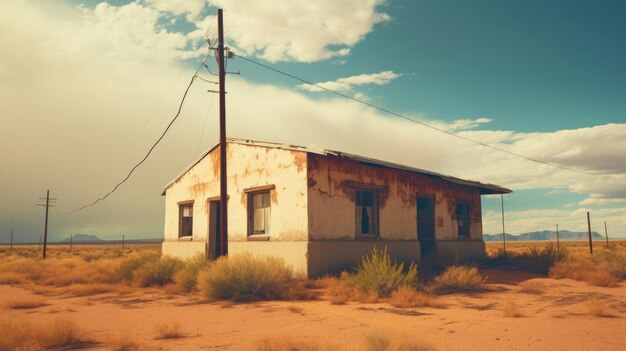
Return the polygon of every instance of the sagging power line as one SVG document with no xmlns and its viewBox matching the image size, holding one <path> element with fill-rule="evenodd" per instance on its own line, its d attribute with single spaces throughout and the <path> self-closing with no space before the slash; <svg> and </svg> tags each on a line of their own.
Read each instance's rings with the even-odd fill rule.
<svg viewBox="0 0 626 351">
<path fill-rule="evenodd" d="M 274 72 L 312 86 L 322 90 L 367 106 L 391 115 L 451 136 L 470 142 L 529 161 L 557 168 L 586 175 L 595 175 L 595 174 L 583 171 L 549 162 L 544 161 L 530 157 L 514 152 L 495 146 L 467 137 L 446 130 L 408 117 L 398 113 L 362 100 L 325 87 L 294 75 L 280 70 L 247 57 L 236 54 L 234 56 Z"/>
<path fill-rule="evenodd" d="M 91 203 L 83 206 L 77 209 L 71 211 L 68 213 L 73 213 L 92 206 L 101 201 L 105 199 L 110 195 L 116 191 L 120 186 L 128 180 L 133 173 L 139 166 L 145 162 L 155 148 L 164 137 L 170 128 L 179 116 L 182 110 L 183 105 L 186 99 L 188 93 L 195 80 L 198 76 L 199 71 L 203 66 L 210 55 L 210 51 L 205 57 L 197 68 L 188 85 L 187 86 L 179 104 L 177 112 L 167 126 L 160 136 L 153 144 L 144 157 L 130 170 L 128 174 L 107 193 L 103 196 L 97 199 Z"/>
</svg>

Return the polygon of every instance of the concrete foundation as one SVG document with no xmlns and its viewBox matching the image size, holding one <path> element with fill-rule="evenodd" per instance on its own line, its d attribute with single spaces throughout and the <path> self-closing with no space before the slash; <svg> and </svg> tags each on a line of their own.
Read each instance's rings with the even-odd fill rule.
<svg viewBox="0 0 626 351">
<path fill-rule="evenodd" d="M 437 240 L 437 254 L 439 255 L 453 257 L 460 260 L 470 258 L 485 257 L 485 243 L 481 240 Z"/>
<path fill-rule="evenodd" d="M 194 256 L 200 254 L 206 255 L 206 242 L 202 241 L 164 241 L 162 244 L 162 254 L 164 255 L 176 257 L 183 259 L 189 258 Z"/>
<path fill-rule="evenodd" d="M 420 258 L 420 247 L 419 242 L 415 241 L 315 241 L 308 243 L 308 277 L 312 278 L 329 273 L 336 273 L 344 270 L 348 270 L 358 266 L 362 260 L 362 258 L 372 252 L 373 248 L 382 249 L 386 247 L 389 254 L 392 258 L 398 262 L 404 262 L 406 266 L 413 262 L 418 263 Z"/>
</svg>

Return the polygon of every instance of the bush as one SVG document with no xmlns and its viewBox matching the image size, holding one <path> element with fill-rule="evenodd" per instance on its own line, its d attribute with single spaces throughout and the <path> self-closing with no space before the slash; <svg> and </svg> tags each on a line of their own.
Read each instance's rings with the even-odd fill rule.
<svg viewBox="0 0 626 351">
<path fill-rule="evenodd" d="M 566 260 L 559 262 L 552 267 L 549 273 L 550 277 L 558 279 L 561 278 L 568 278 L 581 281 L 585 281 L 594 285 L 606 287 L 614 287 L 618 285 L 619 281 L 625 278 L 626 272 L 626 258 L 614 250 L 609 249 L 600 251 L 592 257 L 572 257 Z"/>
<path fill-rule="evenodd" d="M 403 286 L 393 292 L 390 297 L 389 303 L 395 307 L 400 307 L 404 308 L 411 307 L 419 307 L 432 306 L 433 297 L 423 292 L 419 292 L 412 288 L 407 286 Z"/>
<path fill-rule="evenodd" d="M 185 261 L 183 267 L 178 271 L 174 277 L 174 281 L 179 289 L 184 292 L 190 292 L 197 289 L 197 278 L 200 271 L 209 266 L 211 262 L 206 258 L 204 254 L 199 254 Z"/>
<path fill-rule="evenodd" d="M 347 282 L 351 286 L 363 292 L 376 292 L 379 296 L 384 297 L 388 296 L 395 290 L 402 286 L 409 286 L 413 287 L 417 286 L 418 281 L 417 274 L 417 265 L 411 264 L 405 273 L 404 263 L 400 263 L 392 262 L 386 247 L 382 250 L 378 251 L 375 247 L 370 254 L 364 257 L 355 274 L 345 276 Z"/>
<path fill-rule="evenodd" d="M 163 286 L 172 283 L 174 280 L 174 276 L 182 267 L 184 263 L 180 259 L 168 256 L 163 256 L 160 260 L 156 260 L 156 262 L 148 261 L 135 270 L 133 276 L 133 282 L 138 285 L 143 287 L 156 286 Z"/>
<path fill-rule="evenodd" d="M 197 280 L 198 289 L 207 297 L 213 299 L 225 299 L 237 301 L 268 300 L 283 299 L 297 281 L 291 268 L 285 265 L 284 260 L 274 257 L 256 257 L 248 252 L 227 257 L 221 257 L 199 273 Z"/>
<path fill-rule="evenodd" d="M 438 293 L 473 292 L 479 292 L 484 290 L 484 284 L 486 279 L 481 275 L 479 273 L 477 267 L 453 266 L 447 269 L 444 273 L 434 279 L 432 285 L 433 290 Z"/>
<path fill-rule="evenodd" d="M 135 254 L 123 259 L 117 271 L 116 277 L 118 281 L 123 281 L 127 283 L 132 283 L 134 279 L 134 275 L 136 270 L 143 266 L 147 264 L 153 264 L 157 262 L 161 254 L 155 253 L 143 253 L 141 254 Z"/>
</svg>

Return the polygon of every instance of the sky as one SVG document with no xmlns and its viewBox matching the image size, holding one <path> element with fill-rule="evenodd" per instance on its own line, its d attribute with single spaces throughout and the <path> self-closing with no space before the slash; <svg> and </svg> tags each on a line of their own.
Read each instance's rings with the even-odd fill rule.
<svg viewBox="0 0 626 351">
<path fill-rule="evenodd" d="M 207 51 L 206 38 L 216 40 L 216 8 L 224 9 L 226 45 L 235 53 L 429 125 L 509 151 L 583 172 L 574 172 L 528 161 L 447 135 L 306 85 L 235 57 L 228 61 L 227 110 L 229 136 L 340 150 L 474 180 L 501 185 L 515 191 L 504 198 L 506 232 L 514 234 L 551 229 L 586 231 L 586 211 L 591 213 L 592 229 L 603 233 L 605 220 L 611 237 L 626 237 L 626 88 L 625 3 L 621 1 L 585 1 L 419 0 L 415 1 L 373 0 L 318 1 L 214 0 L 126 0 L 103 2 L 88 0 L 12 0 L 0 2 L 0 183 L 0 242 L 8 242 L 12 227 L 17 242 L 36 242 L 43 233 L 44 210 L 36 205 L 48 189 L 57 200 L 50 212 L 50 239 L 59 241 L 75 233 L 96 234 L 105 239 L 163 237 L 164 212 L 163 186 L 208 148 L 218 143 L 217 98 L 211 91 L 216 85 L 200 80 L 194 82 L 178 120 L 150 157 L 123 186 L 103 202 L 78 212 L 68 213 L 107 193 L 141 159 L 175 113 L 186 86 Z M 500 197 L 486 197 L 482 201 L 484 234 L 502 232 Z M 216 78 L 203 68 L 199 74 L 208 81 Z M 214 59 L 209 58 L 209 69 L 216 71 Z"/>
</svg>

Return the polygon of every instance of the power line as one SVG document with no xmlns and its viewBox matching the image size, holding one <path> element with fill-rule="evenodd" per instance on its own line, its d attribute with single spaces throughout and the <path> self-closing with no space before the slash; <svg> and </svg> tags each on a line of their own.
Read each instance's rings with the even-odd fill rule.
<svg viewBox="0 0 626 351">
<path fill-rule="evenodd" d="M 73 213 L 81 210 L 85 208 L 90 207 L 101 201 L 105 199 L 110 195 L 117 190 L 117 188 L 127 181 L 133 173 L 149 156 L 158 144 L 164 137 L 170 128 L 176 120 L 180 114 L 185 100 L 188 93 L 193 83 L 198 76 L 198 73 L 201 67 L 202 67 L 209 56 L 208 53 L 196 70 L 189 83 L 183 95 L 178 107 L 178 111 L 169 123 L 161 135 L 147 152 L 143 159 L 138 162 L 130 171 L 125 178 L 115 185 L 113 189 L 103 196 L 97 199 L 91 203 L 69 212 L 69 213 Z"/>
<path fill-rule="evenodd" d="M 467 141 L 498 151 L 502 152 L 533 162 L 538 163 L 565 170 L 587 175 L 595 175 L 595 174 L 556 164 L 540 160 L 517 153 L 495 146 L 467 137 L 434 126 L 405 116 L 382 107 L 377 106 L 365 101 L 342 93 L 325 87 L 289 73 L 284 72 L 270 66 L 249 58 L 235 54 L 234 56 L 238 57 L 244 60 L 277 73 L 288 77 L 306 84 L 336 95 L 359 103 L 386 113 L 437 131 Z"/>
</svg>

